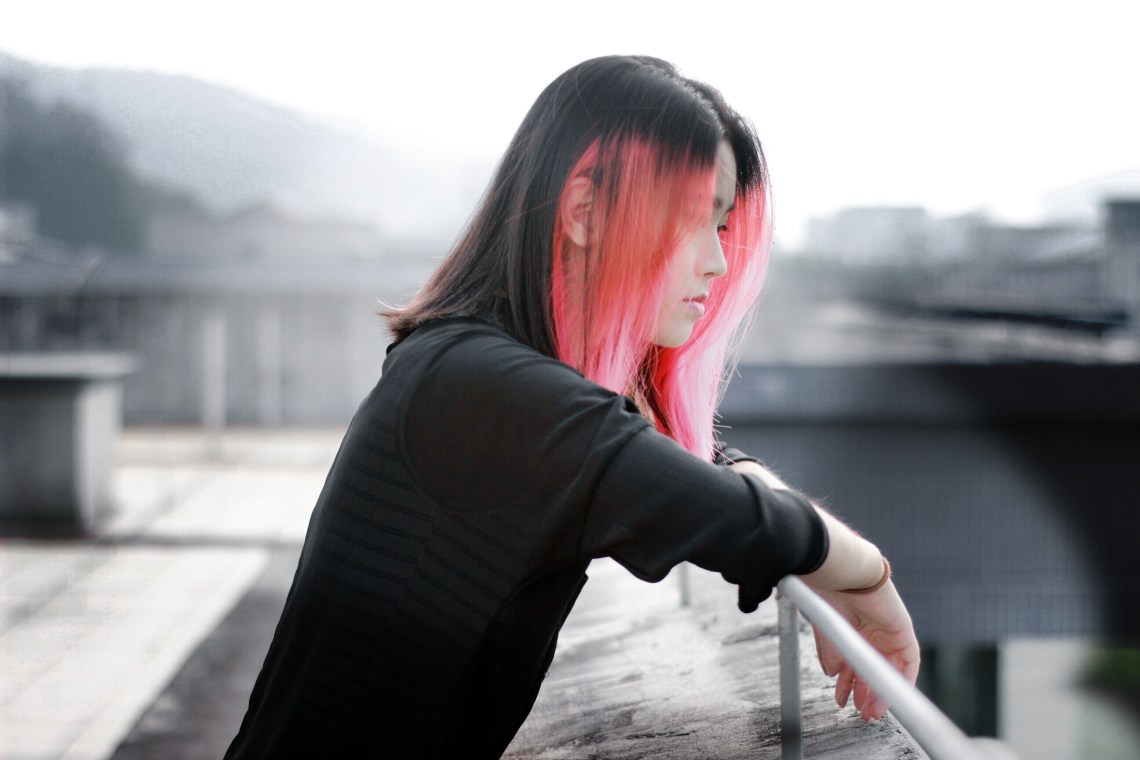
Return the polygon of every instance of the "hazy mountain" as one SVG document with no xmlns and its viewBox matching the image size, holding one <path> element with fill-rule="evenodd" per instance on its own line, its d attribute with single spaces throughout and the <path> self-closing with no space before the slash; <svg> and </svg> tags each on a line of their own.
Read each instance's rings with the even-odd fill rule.
<svg viewBox="0 0 1140 760">
<path fill-rule="evenodd" d="M 25 80 L 33 97 L 45 102 L 63 99 L 91 111 L 126 140 L 130 165 L 142 177 L 195 192 L 209 208 L 224 214 L 249 205 L 269 203 L 301 216 L 342 216 L 375 224 L 392 236 L 443 241 L 451 239 L 473 207 L 491 168 L 473 160 L 436 153 L 434 159 L 409 155 L 362 134 L 258 99 L 232 89 L 184 77 L 140 71 L 105 69 L 63 69 L 32 64 L 0 53 L 0 75 Z"/>
</svg>

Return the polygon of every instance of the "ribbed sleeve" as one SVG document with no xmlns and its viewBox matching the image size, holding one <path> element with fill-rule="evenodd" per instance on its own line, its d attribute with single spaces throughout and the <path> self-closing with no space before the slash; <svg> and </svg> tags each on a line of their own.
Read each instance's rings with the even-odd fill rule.
<svg viewBox="0 0 1140 760">
<path fill-rule="evenodd" d="M 550 549 L 546 559 L 551 566 L 582 558 L 611 556 L 645 581 L 661 580 L 677 563 L 687 560 L 745 586 L 751 594 L 764 594 L 785 574 L 810 572 L 822 562 L 826 549 L 826 531 L 808 499 L 794 491 L 774 491 L 753 477 L 702 461 L 657 431 L 639 414 L 632 401 L 598 386 L 564 364 L 541 355 L 489 327 L 467 328 L 465 338 L 442 351 L 419 381 L 407 418 L 408 457 L 425 488 L 450 509 L 467 512 L 524 504 L 542 519 L 535 536 Z"/>
<path fill-rule="evenodd" d="M 744 586 L 748 596 L 766 597 L 777 581 L 786 574 L 801 574 L 816 570 L 826 556 L 826 530 L 807 498 L 794 491 L 771 490 L 755 477 L 705 463 L 651 430 L 632 438 L 616 456 L 598 485 L 582 545 L 587 554 L 613 557 L 638 577 L 650 581 L 660 580 L 677 562 L 686 561 L 723 574 L 728 581 Z"/>
</svg>

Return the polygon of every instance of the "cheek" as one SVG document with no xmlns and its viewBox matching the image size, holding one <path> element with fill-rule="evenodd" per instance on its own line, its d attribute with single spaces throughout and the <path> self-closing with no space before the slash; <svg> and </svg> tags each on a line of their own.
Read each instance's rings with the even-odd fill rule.
<svg viewBox="0 0 1140 760">
<path fill-rule="evenodd" d="M 698 268 L 698 263 L 705 245 L 702 234 L 694 234 L 684 241 L 671 260 L 667 269 L 667 291 L 687 295 L 691 295 L 690 291 L 694 282 L 699 279 Z"/>
</svg>

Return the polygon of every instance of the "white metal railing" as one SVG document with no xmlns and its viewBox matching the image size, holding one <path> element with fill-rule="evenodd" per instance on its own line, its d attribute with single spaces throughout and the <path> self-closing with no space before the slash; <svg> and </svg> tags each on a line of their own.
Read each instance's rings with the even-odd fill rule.
<svg viewBox="0 0 1140 760">
<path fill-rule="evenodd" d="M 874 692 L 890 703 L 890 712 L 928 754 L 932 760 L 1016 760 L 1016 756 L 1003 744 L 994 740 L 969 738 L 923 694 L 915 688 L 884 658 L 837 612 L 796 576 L 786 576 L 779 582 L 778 615 L 781 703 L 782 760 L 800 760 L 802 751 L 802 732 L 799 655 L 798 608 L 841 653 L 845 659 Z"/>
</svg>

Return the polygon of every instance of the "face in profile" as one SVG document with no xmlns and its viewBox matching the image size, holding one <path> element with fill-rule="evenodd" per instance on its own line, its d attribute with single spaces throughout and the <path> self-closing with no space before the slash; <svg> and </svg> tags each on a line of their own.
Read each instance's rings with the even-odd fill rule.
<svg viewBox="0 0 1140 760">
<path fill-rule="evenodd" d="M 704 314 L 711 281 L 727 272 L 727 266 L 721 243 L 721 233 L 726 229 L 736 190 L 736 161 L 727 140 L 721 140 L 717 156 L 717 173 L 712 212 L 706 221 L 684 238 L 667 267 L 664 296 L 658 312 L 653 340 L 656 345 L 664 347 L 678 347 L 688 340 L 696 323 Z"/>
</svg>

